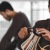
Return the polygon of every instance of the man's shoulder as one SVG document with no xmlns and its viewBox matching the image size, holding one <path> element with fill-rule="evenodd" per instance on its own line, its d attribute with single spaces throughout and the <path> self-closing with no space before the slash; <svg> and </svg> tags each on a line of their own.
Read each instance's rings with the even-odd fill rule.
<svg viewBox="0 0 50 50">
<path fill-rule="evenodd" d="M 17 12 L 15 16 L 15 18 L 24 16 L 26 15 L 22 12 Z"/>
<path fill-rule="evenodd" d="M 40 20 L 36 22 L 36 24 L 39 23 L 37 24 L 41 23 L 45 23 L 47 21 L 45 20 Z"/>
<path fill-rule="evenodd" d="M 16 14 L 20 15 L 24 15 L 26 14 L 20 11 Z"/>
<path fill-rule="evenodd" d="M 35 23 L 36 26 L 39 27 L 48 27 L 46 26 L 50 25 L 50 19 L 45 19 L 47 20 L 40 20 Z"/>
<path fill-rule="evenodd" d="M 35 23 L 43 23 L 48 21 L 49 23 L 50 19 L 45 19 L 47 20 L 40 20 Z"/>
<path fill-rule="evenodd" d="M 17 12 L 13 19 L 16 19 L 20 17 L 23 13 L 21 12 Z"/>
<path fill-rule="evenodd" d="M 35 25 L 37 27 L 47 27 L 48 21 L 46 20 L 40 20 L 36 22 Z"/>
<path fill-rule="evenodd" d="M 13 19 L 13 21 L 20 21 L 21 19 L 21 21 L 26 19 L 27 18 L 25 14 L 22 12 L 17 12 Z"/>
</svg>

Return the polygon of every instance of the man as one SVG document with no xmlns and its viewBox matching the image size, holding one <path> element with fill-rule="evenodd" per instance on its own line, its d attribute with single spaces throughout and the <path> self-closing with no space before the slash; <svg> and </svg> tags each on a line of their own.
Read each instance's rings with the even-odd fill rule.
<svg viewBox="0 0 50 50">
<path fill-rule="evenodd" d="M 18 45 L 17 46 L 20 47 L 21 44 L 28 36 L 27 34 L 20 34 L 18 35 L 18 32 L 20 31 L 21 28 L 23 27 L 30 27 L 30 24 L 25 14 L 21 12 L 15 12 L 10 4 L 11 4 L 5 1 L 4 1 L 0 4 L 0 13 L 4 18 L 9 21 L 12 19 L 13 22 L 12 23 L 6 34 L 4 36 L 2 39 L 0 43 L 0 50 L 6 50 L 9 47 L 10 44 L 15 44 L 11 42 L 11 40 L 14 37 L 15 39 L 18 39 L 17 43 L 18 42 Z M 13 47 L 13 50 L 14 50 L 15 47 Z M 22 38 L 21 35 L 24 37 Z M 14 46 L 16 46 L 16 44 Z M 18 36 L 20 36 L 18 37 Z M 12 50 L 12 48 L 11 49 Z M 26 37 L 27 36 L 27 37 Z M 19 38 L 19 39 L 18 38 Z"/>
<path fill-rule="evenodd" d="M 41 49 L 50 50 L 50 19 L 44 20 L 44 21 L 40 21 L 35 24 L 36 25 L 40 24 L 41 25 L 42 24 L 43 28 L 38 28 L 37 26 L 36 31 L 38 31 L 38 32 L 43 37 L 40 39 L 40 41 L 39 41 L 39 45 L 37 46 L 37 50 L 41 50 Z M 50 13 L 50 0 L 49 0 L 49 5 L 48 5 L 49 13 Z M 40 45 L 40 46 L 39 46 Z"/>
</svg>

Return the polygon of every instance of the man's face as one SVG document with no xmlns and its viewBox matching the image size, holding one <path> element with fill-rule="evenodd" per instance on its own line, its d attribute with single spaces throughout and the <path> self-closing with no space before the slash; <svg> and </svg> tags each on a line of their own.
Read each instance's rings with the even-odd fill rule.
<svg viewBox="0 0 50 50">
<path fill-rule="evenodd" d="M 50 6 L 48 8 L 49 10 L 49 14 L 50 12 Z"/>
<path fill-rule="evenodd" d="M 10 21 L 11 19 L 9 15 L 6 13 L 10 13 L 8 12 L 3 11 L 1 12 L 0 13 L 6 20 Z"/>
</svg>

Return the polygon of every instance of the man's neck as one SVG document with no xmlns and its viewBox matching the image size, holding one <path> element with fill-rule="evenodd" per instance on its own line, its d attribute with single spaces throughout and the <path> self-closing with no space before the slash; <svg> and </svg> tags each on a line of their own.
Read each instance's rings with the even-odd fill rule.
<svg viewBox="0 0 50 50">
<path fill-rule="evenodd" d="M 11 16 L 14 17 L 17 13 L 18 12 L 12 12 Z"/>
</svg>

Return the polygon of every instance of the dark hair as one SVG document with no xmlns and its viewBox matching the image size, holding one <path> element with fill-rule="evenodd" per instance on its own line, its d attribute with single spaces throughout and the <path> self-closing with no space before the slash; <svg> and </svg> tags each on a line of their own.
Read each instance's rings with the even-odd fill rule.
<svg viewBox="0 0 50 50">
<path fill-rule="evenodd" d="M 6 1 L 3 1 L 0 5 L 0 11 L 6 11 L 4 10 L 8 9 L 13 11 L 13 9 L 11 5 L 11 4 Z"/>
<path fill-rule="evenodd" d="M 48 6 L 50 6 L 50 0 L 48 2 Z"/>
</svg>

